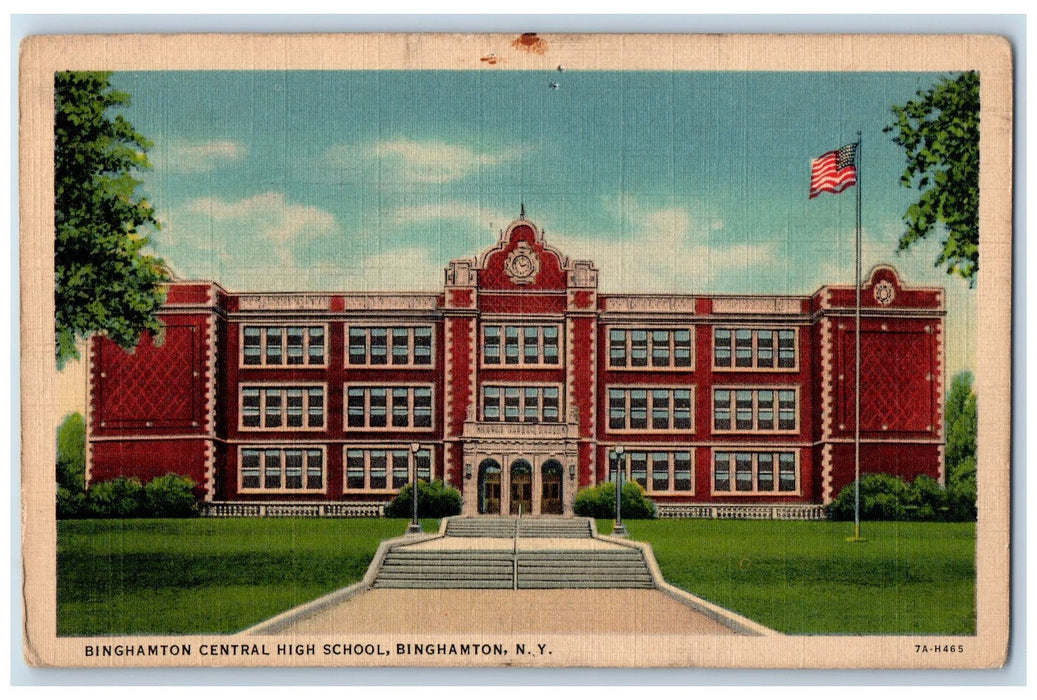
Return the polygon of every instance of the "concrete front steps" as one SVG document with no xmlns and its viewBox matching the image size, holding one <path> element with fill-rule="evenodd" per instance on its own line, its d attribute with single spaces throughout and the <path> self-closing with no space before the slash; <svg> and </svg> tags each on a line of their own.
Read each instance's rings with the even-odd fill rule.
<svg viewBox="0 0 1037 700">
<path fill-rule="evenodd" d="M 462 550 L 409 551 L 396 549 L 388 553 L 373 584 L 373 588 L 426 588 L 535 589 L 558 588 L 654 588 L 654 583 L 640 551 L 632 548 L 628 550 L 592 551 L 557 550 L 553 551 Z"/>
<path fill-rule="evenodd" d="M 587 518 L 452 518 L 446 524 L 445 537 L 435 540 L 436 546 L 402 544 L 392 547 L 386 554 L 372 585 L 376 588 L 527 589 L 654 588 L 655 584 L 640 549 L 616 544 L 607 544 L 593 538 L 593 524 Z M 529 540 L 546 540 L 542 548 Z M 493 538 L 481 546 L 477 538 Z M 512 543 L 500 541 L 509 538 Z"/>
<path fill-rule="evenodd" d="M 592 536 L 590 518 L 525 518 L 503 517 L 472 517 L 470 518 L 451 518 L 447 523 L 445 535 L 452 537 L 482 537 L 505 538 L 523 537 L 546 538 L 588 538 Z"/>
</svg>

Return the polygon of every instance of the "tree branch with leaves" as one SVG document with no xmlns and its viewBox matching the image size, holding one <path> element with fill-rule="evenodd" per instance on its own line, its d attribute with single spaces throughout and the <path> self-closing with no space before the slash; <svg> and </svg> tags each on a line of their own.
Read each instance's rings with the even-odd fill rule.
<svg viewBox="0 0 1037 700">
<path fill-rule="evenodd" d="M 919 200 L 909 206 L 903 218 L 908 227 L 899 240 L 898 250 L 905 250 L 937 229 L 947 233 L 935 265 L 945 267 L 948 274 L 961 276 L 973 286 L 979 267 L 979 110 L 980 106 L 979 73 L 971 71 L 943 79 L 930 89 L 917 91 L 917 99 L 892 108 L 896 121 L 884 128 L 884 132 L 893 134 L 892 140 L 905 150 L 907 164 L 900 180 L 905 187 L 919 189 Z"/>
<path fill-rule="evenodd" d="M 130 104 L 129 94 L 113 89 L 108 72 L 62 72 L 55 75 L 55 351 L 59 368 L 69 358 L 79 358 L 76 342 L 100 331 L 125 348 L 135 347 L 143 331 L 158 332 L 160 325 L 155 313 L 165 298 L 162 283 L 170 278 L 164 261 L 145 252 L 149 232 L 160 228 L 153 207 L 136 191 L 141 182 L 133 175 L 150 167 L 145 151 L 153 145 L 121 115 L 108 116 L 110 109 Z"/>
</svg>

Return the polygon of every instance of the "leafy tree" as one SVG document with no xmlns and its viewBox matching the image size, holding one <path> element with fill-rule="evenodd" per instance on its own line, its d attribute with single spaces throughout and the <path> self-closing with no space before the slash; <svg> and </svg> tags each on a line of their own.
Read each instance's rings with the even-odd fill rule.
<svg viewBox="0 0 1037 700">
<path fill-rule="evenodd" d="M 110 72 L 60 72 L 55 76 L 55 305 L 56 357 L 60 368 L 67 359 L 79 357 L 75 342 L 94 332 L 103 332 L 123 347 L 134 348 L 142 331 L 158 332 L 159 323 L 153 312 L 162 304 L 164 293 L 159 283 L 169 278 L 163 261 L 144 252 L 149 228 L 159 229 L 152 206 L 135 191 L 140 183 L 132 174 L 150 167 L 145 152 L 152 144 L 121 115 L 108 116 L 109 109 L 129 104 L 129 94 L 115 90 L 109 82 Z"/>
<path fill-rule="evenodd" d="M 83 417 L 80 413 L 76 412 L 68 415 L 59 427 L 57 433 L 57 462 L 56 476 L 58 486 L 74 492 L 82 492 L 85 488 L 85 423 Z"/>
<path fill-rule="evenodd" d="M 976 474 L 977 398 L 973 390 L 973 374 L 966 371 L 954 377 L 948 397 L 945 412 L 947 444 L 946 449 L 947 488 L 950 507 L 957 519 L 976 519 Z"/>
<path fill-rule="evenodd" d="M 916 92 L 918 99 L 891 108 L 897 121 L 885 127 L 884 132 L 894 134 L 892 140 L 905 149 L 907 164 L 900 181 L 905 187 L 918 189 L 921 194 L 918 201 L 909 206 L 904 216 L 907 229 L 900 237 L 898 249 L 905 250 L 918 241 L 925 238 L 940 224 L 947 235 L 935 264 L 946 266 L 947 273 L 959 275 L 973 285 L 979 268 L 978 251 L 979 232 L 978 219 L 979 193 L 979 75 L 974 70 L 942 79 L 930 89 Z"/>
</svg>

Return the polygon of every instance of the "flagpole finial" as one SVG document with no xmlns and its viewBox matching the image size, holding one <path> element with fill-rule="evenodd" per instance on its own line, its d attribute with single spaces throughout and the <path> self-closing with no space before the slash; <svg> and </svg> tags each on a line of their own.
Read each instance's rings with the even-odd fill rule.
<svg viewBox="0 0 1037 700">
<path fill-rule="evenodd" d="M 525 211 L 524 202 L 520 202 L 520 219 L 525 219 Z"/>
</svg>

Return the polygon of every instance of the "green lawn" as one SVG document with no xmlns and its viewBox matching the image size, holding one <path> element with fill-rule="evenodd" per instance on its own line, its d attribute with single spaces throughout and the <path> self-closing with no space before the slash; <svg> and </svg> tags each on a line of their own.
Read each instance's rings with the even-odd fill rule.
<svg viewBox="0 0 1037 700">
<path fill-rule="evenodd" d="M 361 579 L 381 540 L 403 535 L 407 520 L 386 519 L 205 519 L 181 520 L 88 520 L 59 522 L 57 566 L 58 634 L 62 636 L 127 634 L 226 633 L 238 631 L 278 613 Z M 438 520 L 424 520 L 425 532 L 438 530 Z"/>
<path fill-rule="evenodd" d="M 658 520 L 625 522 L 632 539 L 650 542 L 664 577 L 674 585 L 777 630 L 797 634 L 975 634 L 975 523 L 923 523 L 869 522 L 861 524 L 865 542 L 849 543 L 845 538 L 852 533 L 852 523 L 795 521 Z M 598 521 L 599 532 L 610 533 L 612 521 Z"/>
</svg>

